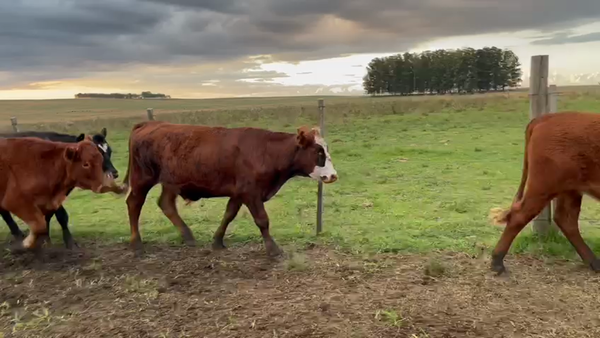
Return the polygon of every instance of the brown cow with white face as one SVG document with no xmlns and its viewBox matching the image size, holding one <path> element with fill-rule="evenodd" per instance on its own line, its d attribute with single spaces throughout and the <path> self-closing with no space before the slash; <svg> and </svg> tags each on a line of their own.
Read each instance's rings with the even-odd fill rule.
<svg viewBox="0 0 600 338">
<path fill-rule="evenodd" d="M 53 142 L 31 137 L 23 138 L 8 138 L 0 139 L 0 210 L 12 213 L 23 220 L 30 228 L 29 235 L 23 240 L 22 244 L 25 249 L 35 248 L 39 239 L 47 236 L 45 214 L 56 209 L 61 206 L 69 191 L 76 187 L 100 193 L 105 191 L 105 176 L 103 170 L 103 157 L 94 143 L 87 139 L 76 144 L 59 142 Z"/>
<path fill-rule="evenodd" d="M 263 204 L 274 196 L 287 180 L 295 176 L 303 176 L 329 183 L 337 181 L 337 173 L 333 166 L 326 142 L 321 136 L 318 128 L 300 127 L 296 133 L 285 133 L 253 128 L 231 128 L 185 125 L 154 121 L 135 124 L 130 136 L 129 151 L 129 164 L 124 183 L 131 188 L 127 201 L 131 232 L 131 245 L 137 249 L 141 249 L 141 237 L 139 231 L 139 216 L 148 191 L 159 182 L 162 186 L 162 192 L 157 203 L 166 216 L 179 230 L 185 242 L 192 246 L 195 240 L 189 228 L 181 218 L 177 210 L 175 201 L 178 195 L 188 201 L 196 201 L 202 198 L 229 197 L 224 217 L 214 236 L 213 249 L 224 248 L 223 238 L 228 225 L 236 216 L 242 204 L 247 206 L 261 232 L 268 255 L 276 255 L 281 252 L 269 233 L 269 220 Z"/>
</svg>

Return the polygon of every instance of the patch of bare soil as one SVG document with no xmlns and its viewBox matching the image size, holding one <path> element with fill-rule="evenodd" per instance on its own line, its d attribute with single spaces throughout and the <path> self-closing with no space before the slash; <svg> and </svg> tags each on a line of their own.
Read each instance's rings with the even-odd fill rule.
<svg viewBox="0 0 600 338">
<path fill-rule="evenodd" d="M 600 316 L 599 277 L 580 263 L 549 262 L 511 255 L 506 259 L 510 276 L 498 277 L 488 270 L 489 257 L 470 257 L 464 254 L 414 255 L 385 255 L 366 258 L 348 255 L 325 248 L 313 248 L 275 260 L 266 257 L 261 245 L 235 247 L 218 253 L 205 249 L 146 245 L 146 255 L 135 258 L 125 245 L 82 244 L 83 249 L 71 252 L 61 248 L 48 248 L 42 262 L 29 254 L 14 255 L 6 251 L 0 254 L 0 337 L 124 337 L 600 337 Z"/>
</svg>

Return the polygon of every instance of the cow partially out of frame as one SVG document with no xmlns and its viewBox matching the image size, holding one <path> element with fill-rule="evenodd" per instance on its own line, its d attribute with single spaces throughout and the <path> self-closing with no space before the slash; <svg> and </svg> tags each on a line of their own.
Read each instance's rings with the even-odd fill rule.
<svg viewBox="0 0 600 338">
<path fill-rule="evenodd" d="M 78 143 L 86 138 L 86 134 L 72 135 L 59 133 L 51 131 L 21 131 L 23 132 L 6 133 L 0 134 L 0 138 L 13 138 L 34 137 L 50 141 L 70 143 Z M 100 133 L 94 133 L 90 138 L 98 148 L 103 157 L 103 170 L 110 180 L 118 177 L 118 172 L 111 161 L 112 150 L 111 146 L 107 143 L 107 129 L 103 128 Z M 73 238 L 68 226 L 69 218 L 68 213 L 62 204 L 54 211 L 50 211 L 45 215 L 48 234 L 50 229 L 50 219 L 54 216 L 62 228 L 63 241 L 67 249 L 71 249 L 75 246 L 79 246 Z M 9 228 L 11 233 L 16 240 L 23 240 L 25 236 L 16 223 L 9 212 L 0 210 L 0 215 Z M 69 195 L 71 191 L 67 191 L 67 196 Z"/>
<path fill-rule="evenodd" d="M 257 128 L 228 128 L 174 124 L 158 121 L 150 121 L 137 124 L 133 127 L 129 142 L 129 162 L 124 184 L 129 186 L 130 191 L 126 201 L 128 209 L 131 232 L 131 244 L 134 249 L 140 249 L 142 243 L 139 231 L 139 216 L 149 190 L 159 182 L 163 188 L 157 203 L 165 215 L 178 228 L 185 243 L 191 245 L 196 242 L 192 233 L 177 211 L 175 199 L 179 196 L 188 201 L 197 201 L 202 198 L 229 197 L 224 216 L 214 235 L 213 249 L 225 248 L 223 240 L 228 225 L 236 216 L 242 204 L 246 205 L 261 233 L 267 254 L 274 256 L 282 253 L 269 233 L 269 220 L 264 203 L 274 196 L 285 183 L 294 176 L 310 177 L 328 184 L 336 181 L 338 177 L 331 161 L 327 145 L 318 128 L 301 127 L 294 133 L 275 132 Z"/>
<path fill-rule="evenodd" d="M 566 111 L 564 112 L 544 115 L 531 120 L 526 129 L 523 169 L 520 185 L 510 209 L 495 215 L 495 222 L 506 226 L 492 254 L 491 269 L 499 274 L 506 270 L 503 261 L 516 235 L 556 197 L 554 221 L 585 263 L 595 271 L 600 271 L 600 261 L 582 238 L 578 224 L 583 194 L 600 200 L 600 114 Z"/>
<path fill-rule="evenodd" d="M 121 193 L 126 191 L 114 186 L 112 179 L 108 180 L 103 170 L 103 156 L 89 137 L 77 143 L 54 142 L 31 137 L 23 138 L 0 138 L 0 210 L 14 214 L 25 222 L 30 228 L 29 234 L 21 243 L 21 248 L 28 249 L 34 249 L 38 247 L 39 241 L 48 238 L 48 234 L 45 215 L 61 206 L 70 191 L 76 187 L 100 193 L 111 191 Z"/>
</svg>

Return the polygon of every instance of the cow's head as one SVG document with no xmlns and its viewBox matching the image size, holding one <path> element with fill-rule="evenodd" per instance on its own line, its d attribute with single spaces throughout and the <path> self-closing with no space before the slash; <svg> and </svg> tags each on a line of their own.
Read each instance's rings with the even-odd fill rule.
<svg viewBox="0 0 600 338">
<path fill-rule="evenodd" d="M 64 152 L 64 157 L 67 162 L 67 172 L 70 181 L 74 182 L 75 186 L 82 189 L 91 190 L 98 193 L 104 185 L 105 175 L 103 169 L 103 158 L 93 141 L 86 139 L 68 147 Z"/>
<path fill-rule="evenodd" d="M 106 128 L 103 128 L 99 134 L 95 134 L 91 137 L 94 144 L 95 144 L 102 155 L 103 159 L 103 163 L 102 168 L 105 174 L 109 176 L 108 179 L 114 179 L 118 177 L 118 171 L 114 166 L 111 161 L 112 149 L 106 140 L 107 132 Z M 77 139 L 77 143 L 85 139 L 85 134 L 80 134 Z"/>
<path fill-rule="evenodd" d="M 315 127 L 311 129 L 305 126 L 298 128 L 296 138 L 299 149 L 297 155 L 298 164 L 302 172 L 313 179 L 322 181 L 325 183 L 334 183 L 338 178 L 337 173 L 332 164 L 327 144 L 320 133 L 320 129 Z"/>
</svg>

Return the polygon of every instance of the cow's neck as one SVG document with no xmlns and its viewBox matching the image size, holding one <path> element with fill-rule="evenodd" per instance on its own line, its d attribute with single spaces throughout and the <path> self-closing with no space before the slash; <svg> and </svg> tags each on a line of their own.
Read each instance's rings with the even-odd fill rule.
<svg viewBox="0 0 600 338">
<path fill-rule="evenodd" d="M 296 142 L 296 134 L 290 134 L 290 138 L 281 143 L 281 147 L 271 148 L 277 153 L 272 157 L 278 160 L 274 164 L 275 170 L 274 175 L 267 190 L 264 195 L 264 200 L 266 201 L 273 197 L 289 179 L 294 178 L 292 177 L 303 175 L 300 170 L 296 167 L 295 163 L 296 156 L 299 149 Z"/>
<path fill-rule="evenodd" d="M 53 188 L 55 194 L 61 194 L 68 195 L 68 193 L 74 189 L 76 184 L 74 180 L 69 176 L 68 172 L 68 168 L 69 164 L 67 163 L 61 159 L 57 161 L 57 165 L 59 166 L 58 170 L 55 172 L 59 173 L 60 178 L 56 182 L 55 186 Z M 62 151 L 61 154 L 62 157 Z"/>
<path fill-rule="evenodd" d="M 68 165 L 63 157 L 64 152 L 64 148 L 60 147 L 56 149 L 51 150 L 57 154 L 54 157 L 54 166 L 52 170 L 54 173 L 51 181 L 53 184 L 49 186 L 46 186 L 52 196 L 51 200 L 44 201 L 44 205 L 39 206 L 49 211 L 58 209 L 64 201 L 70 190 L 72 190 L 75 186 L 75 181 L 69 178 L 68 171 Z"/>
</svg>

